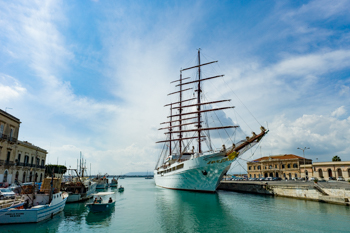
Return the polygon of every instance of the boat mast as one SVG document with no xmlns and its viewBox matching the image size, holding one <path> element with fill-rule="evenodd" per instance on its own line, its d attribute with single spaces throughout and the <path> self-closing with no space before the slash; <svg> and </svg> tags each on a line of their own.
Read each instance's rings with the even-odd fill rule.
<svg viewBox="0 0 350 233">
<path fill-rule="evenodd" d="M 181 157 L 182 149 L 182 131 L 181 133 L 182 127 L 182 84 L 181 86 L 182 82 L 182 71 L 180 71 L 180 92 L 179 109 L 179 132 L 180 130 L 179 137 L 179 149 L 180 155 Z"/>
<path fill-rule="evenodd" d="M 171 156 L 172 150 L 172 145 L 171 140 L 172 134 L 170 133 L 169 148 L 169 156 Z M 169 131 L 171 132 L 172 130 L 172 126 L 171 128 L 172 124 L 171 121 L 172 121 L 172 117 L 170 117 L 170 126 Z M 172 102 L 170 105 L 170 115 L 172 115 Z"/>
<path fill-rule="evenodd" d="M 200 55 L 200 49 L 198 49 L 198 79 L 197 96 L 197 102 L 198 106 L 197 108 L 198 112 L 197 119 L 198 125 L 198 129 L 202 128 L 201 127 L 200 119 L 201 117 L 200 111 L 201 107 L 200 103 L 201 103 L 200 97 L 201 89 L 200 83 L 201 77 L 201 72 Z M 198 153 L 201 153 L 201 133 L 199 129 L 198 132 Z"/>
</svg>

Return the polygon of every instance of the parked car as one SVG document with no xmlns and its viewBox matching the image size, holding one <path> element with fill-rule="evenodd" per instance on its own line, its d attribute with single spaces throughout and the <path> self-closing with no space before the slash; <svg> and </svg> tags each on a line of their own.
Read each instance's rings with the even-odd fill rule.
<svg viewBox="0 0 350 233">
<path fill-rule="evenodd" d="M 329 177 L 329 180 L 337 180 L 333 177 Z"/>
<path fill-rule="evenodd" d="M 11 199 L 9 198 L 13 199 L 15 198 L 15 194 L 11 189 L 7 188 L 0 188 L 0 199 Z"/>
<path fill-rule="evenodd" d="M 317 181 L 319 182 L 326 182 L 326 180 L 322 178 Z"/>
<path fill-rule="evenodd" d="M 273 176 L 272 181 L 278 181 L 282 180 L 282 178 L 278 177 L 274 177 Z"/>
<path fill-rule="evenodd" d="M 338 181 L 344 181 L 346 180 L 342 177 L 338 177 L 337 180 Z"/>
<path fill-rule="evenodd" d="M 266 178 L 262 177 L 258 180 L 261 181 L 265 181 L 265 179 Z"/>
<path fill-rule="evenodd" d="M 311 181 L 315 181 L 316 178 L 314 177 L 312 177 L 308 180 Z"/>
</svg>

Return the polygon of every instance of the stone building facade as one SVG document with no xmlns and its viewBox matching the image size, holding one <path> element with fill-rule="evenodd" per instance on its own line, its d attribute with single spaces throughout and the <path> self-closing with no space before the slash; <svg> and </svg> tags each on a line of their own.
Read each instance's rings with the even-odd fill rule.
<svg viewBox="0 0 350 233">
<path fill-rule="evenodd" d="M 22 182 L 29 182 L 33 181 L 40 182 L 44 178 L 45 170 L 45 164 L 47 153 L 47 151 L 28 142 L 18 140 L 19 130 L 21 123 L 19 119 L 0 109 L 0 183 L 6 183 L 10 184 L 15 182 L 15 180 Z"/>
<path fill-rule="evenodd" d="M 247 163 L 248 178 L 274 177 L 279 177 L 283 179 L 289 179 L 298 178 L 302 177 L 300 166 L 306 164 L 304 165 L 312 164 L 312 160 L 301 157 L 296 155 L 290 154 L 286 154 L 284 155 L 278 155 L 262 157 L 253 161 Z"/>
<path fill-rule="evenodd" d="M 301 164 L 302 177 L 309 177 L 307 178 L 316 177 L 314 178 L 323 179 L 321 178 L 328 180 L 330 176 L 331 177 L 335 178 L 342 177 L 346 180 L 350 179 L 350 161 L 337 161 L 333 162 L 316 162 L 312 164 L 308 164 L 304 166 L 302 165 Z"/>
</svg>

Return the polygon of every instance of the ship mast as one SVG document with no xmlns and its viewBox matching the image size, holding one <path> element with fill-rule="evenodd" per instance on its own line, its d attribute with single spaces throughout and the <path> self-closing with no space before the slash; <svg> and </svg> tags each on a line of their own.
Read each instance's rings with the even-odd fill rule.
<svg viewBox="0 0 350 233">
<path fill-rule="evenodd" d="M 172 138 L 172 134 L 170 133 L 169 137 L 170 136 L 169 140 L 170 138 L 169 143 L 169 156 L 171 156 L 172 150 L 172 142 L 171 144 L 172 140 L 171 140 Z M 169 131 L 171 132 L 172 130 L 172 117 L 170 117 L 170 121 L 169 125 L 170 125 Z M 170 115 L 172 115 L 172 104 L 170 104 Z"/>
<path fill-rule="evenodd" d="M 201 84 L 200 86 L 201 80 L 201 74 L 200 57 L 200 49 L 198 49 L 198 79 L 197 96 L 197 105 L 198 103 L 197 109 L 198 113 L 197 117 L 198 127 L 198 153 L 200 153 L 202 152 L 201 147 L 201 133 L 199 129 L 201 128 L 200 117 L 201 119 L 201 114 L 200 109 L 201 111 L 201 104 L 200 106 L 201 100 L 200 101 L 201 94 L 200 96 L 201 90 Z"/>
<path fill-rule="evenodd" d="M 238 126 L 224 126 L 216 127 L 202 128 L 201 121 L 201 113 L 215 111 L 223 110 L 225 109 L 234 108 L 233 106 L 210 109 L 206 109 L 202 110 L 201 106 L 215 103 L 219 103 L 223 102 L 230 101 L 229 99 L 225 100 L 220 100 L 208 102 L 201 102 L 201 82 L 204 81 L 221 77 L 225 75 L 218 75 L 202 79 L 201 66 L 209 65 L 218 61 L 214 61 L 201 64 L 200 55 L 200 49 L 198 49 L 198 64 L 194 66 L 186 68 L 180 70 L 180 79 L 171 82 L 171 83 L 180 82 L 175 87 L 179 87 L 179 91 L 173 92 L 167 95 L 179 94 L 179 101 L 164 105 L 170 107 L 170 121 L 160 123 L 163 124 L 169 124 L 168 127 L 159 128 L 159 130 L 167 129 L 169 131 L 164 134 L 170 134 L 168 140 L 162 141 L 158 141 L 157 143 L 169 142 L 170 146 L 169 151 L 170 156 L 173 149 L 172 146 L 172 141 L 179 142 L 179 160 L 183 152 L 182 144 L 184 140 L 198 139 L 198 153 L 202 153 L 202 149 L 201 140 L 206 137 L 202 135 L 201 131 L 214 130 L 231 128 L 235 128 Z M 197 84 L 197 97 L 183 100 L 182 92 L 192 90 L 192 88 L 183 89 L 182 85 L 187 85 L 190 84 Z M 194 69 L 198 67 L 198 79 L 193 81 L 185 82 L 182 81 L 191 77 L 183 78 L 183 71 Z M 184 108 L 189 108 L 192 107 L 196 107 L 196 111 L 182 113 Z M 183 137 L 184 133 L 188 133 L 191 132 L 197 132 L 197 135 L 192 137 Z M 195 124 L 195 129 L 183 129 L 182 126 Z M 195 104 L 183 105 L 183 102 L 191 101 L 193 100 L 197 100 Z M 173 116 L 172 109 L 177 109 L 180 111 Z M 192 119 L 196 119 L 196 121 L 187 123 L 182 122 Z M 172 134 L 177 134 L 178 138 L 172 137 Z M 187 115 L 195 115 L 192 117 L 188 117 L 182 118 Z M 173 125 L 172 122 L 180 122 L 177 124 Z M 178 130 L 173 130 L 173 128 L 177 128 L 178 126 Z M 173 107 L 176 103 L 178 105 Z M 176 116 L 175 120 L 172 119 Z"/>
<path fill-rule="evenodd" d="M 179 132 L 180 130 L 179 137 L 179 151 L 181 157 L 182 151 L 182 131 L 181 133 L 182 129 L 182 84 L 181 86 L 182 82 L 182 71 L 180 71 L 180 91 L 179 108 Z"/>
</svg>

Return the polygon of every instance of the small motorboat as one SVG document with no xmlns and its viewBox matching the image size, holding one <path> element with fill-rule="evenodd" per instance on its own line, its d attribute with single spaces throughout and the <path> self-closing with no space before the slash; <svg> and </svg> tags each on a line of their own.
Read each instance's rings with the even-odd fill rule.
<svg viewBox="0 0 350 233">
<path fill-rule="evenodd" d="M 124 187 L 120 186 L 118 189 L 118 192 L 123 192 L 124 191 Z"/>
<path fill-rule="evenodd" d="M 115 200 L 112 200 L 111 196 L 109 199 L 105 197 L 107 197 L 115 193 L 113 192 L 101 192 L 94 194 L 94 201 L 91 203 L 87 203 L 86 205 L 92 213 L 93 212 L 103 212 L 111 210 L 115 208 Z M 104 197 L 104 199 L 101 198 Z"/>
</svg>

